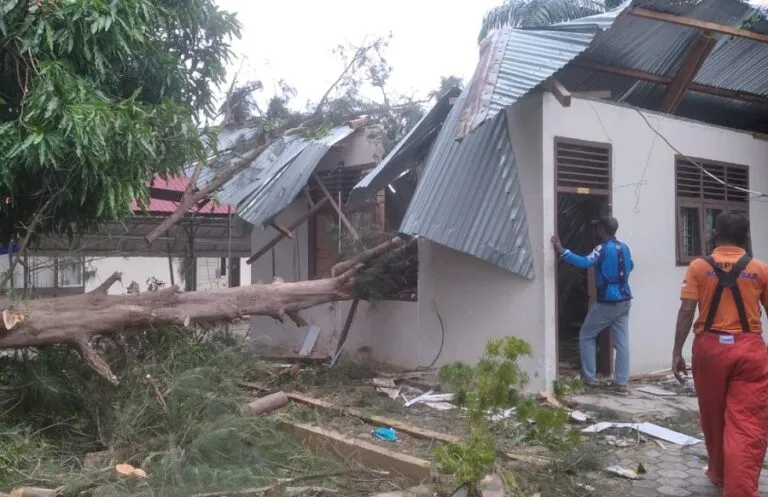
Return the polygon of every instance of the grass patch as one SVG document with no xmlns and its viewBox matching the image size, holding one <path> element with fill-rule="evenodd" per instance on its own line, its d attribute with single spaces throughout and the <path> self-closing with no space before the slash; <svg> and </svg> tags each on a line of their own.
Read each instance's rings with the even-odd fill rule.
<svg viewBox="0 0 768 497">
<path fill-rule="evenodd" d="M 265 367 L 256 362 L 238 345 L 220 333 L 169 328 L 142 332 L 127 344 L 118 342 L 101 344 L 122 384 L 116 389 L 95 375 L 74 351 L 61 347 L 47 347 L 36 352 L 20 351 L 0 358 L 0 382 L 26 387 L 0 393 L 0 491 L 19 486 L 63 487 L 66 495 L 80 495 L 85 489 L 93 496 L 187 496 L 202 492 L 237 489 L 273 484 L 277 479 L 319 472 L 339 472 L 344 465 L 332 458 L 311 453 L 278 429 L 275 422 L 267 417 L 237 417 L 236 409 L 248 401 L 250 395 L 237 385 L 243 378 L 263 376 Z M 376 485 L 357 483 L 354 478 L 333 478 L 310 483 L 345 489 L 344 495 L 365 495 Z M 110 468 L 113 463 L 128 463 L 147 471 L 147 480 L 116 478 Z M 105 456 L 93 467 L 85 468 L 85 454 L 104 450 Z"/>
</svg>

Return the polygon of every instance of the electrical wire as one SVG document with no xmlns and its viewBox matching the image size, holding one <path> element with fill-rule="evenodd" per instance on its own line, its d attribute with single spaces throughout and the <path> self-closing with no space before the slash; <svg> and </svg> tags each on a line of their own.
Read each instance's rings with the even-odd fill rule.
<svg viewBox="0 0 768 497">
<path fill-rule="evenodd" d="M 432 369 L 437 362 L 440 357 L 442 353 L 445 341 L 445 329 L 444 322 L 441 315 L 438 310 L 437 306 L 436 301 L 432 300 L 432 308 L 436 315 L 439 321 L 441 328 L 441 341 L 440 346 L 435 357 L 432 361 L 429 366 L 425 367 L 421 367 L 417 369 L 425 369 L 427 370 Z"/>
<path fill-rule="evenodd" d="M 645 123 L 649 128 L 653 132 L 667 144 L 671 149 L 684 158 L 701 171 L 712 179 L 725 187 L 751 195 L 756 198 L 764 198 L 768 197 L 768 194 L 744 188 L 730 184 L 714 175 L 692 158 L 682 152 L 676 147 L 659 131 L 653 126 L 643 112 L 639 109 L 635 107 L 632 107 L 641 117 Z"/>
</svg>

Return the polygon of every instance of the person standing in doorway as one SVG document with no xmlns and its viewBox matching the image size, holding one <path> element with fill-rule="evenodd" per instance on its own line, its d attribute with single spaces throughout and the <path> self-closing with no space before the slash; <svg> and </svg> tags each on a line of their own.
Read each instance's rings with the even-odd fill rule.
<svg viewBox="0 0 768 497">
<path fill-rule="evenodd" d="M 619 225 L 615 218 L 607 216 L 594 222 L 600 244 L 588 255 L 580 256 L 564 248 L 559 236 L 553 236 L 551 241 L 563 261 L 576 267 L 584 269 L 595 266 L 595 280 L 597 292 L 596 302 L 591 306 L 579 332 L 582 379 L 589 388 L 597 385 L 596 339 L 604 329 L 611 329 L 613 346 L 616 352 L 613 388 L 619 394 L 628 395 L 629 365 L 630 361 L 628 320 L 632 297 L 629 281 L 629 276 L 634 267 L 633 261 L 629 247 L 615 238 Z"/>
<path fill-rule="evenodd" d="M 682 384 L 687 370 L 682 350 L 692 326 L 697 307 L 700 315 L 693 326 L 695 336 L 693 344 L 692 372 L 699 405 L 701 424 L 709 459 L 707 476 L 714 485 L 724 487 L 723 497 L 758 497 L 758 482 L 766 451 L 768 432 L 768 352 L 762 336 L 761 306 L 768 308 L 768 264 L 750 257 L 745 249 L 749 247 L 749 220 L 741 213 L 725 212 L 717 217 L 713 234 L 715 249 L 710 256 L 694 260 L 689 264 L 683 284 L 673 352 L 672 371 Z"/>
</svg>

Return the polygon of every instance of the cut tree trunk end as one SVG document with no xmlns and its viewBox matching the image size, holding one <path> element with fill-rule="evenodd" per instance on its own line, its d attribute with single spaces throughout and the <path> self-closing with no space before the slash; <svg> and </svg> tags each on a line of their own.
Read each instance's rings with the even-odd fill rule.
<svg viewBox="0 0 768 497">
<path fill-rule="evenodd" d="M 152 292 L 123 295 L 107 295 L 108 286 L 122 280 L 119 273 L 112 275 L 98 288 L 87 294 L 55 298 L 11 302 L 6 300 L 0 306 L 3 310 L 3 324 L 0 328 L 0 349 L 33 347 L 54 344 L 63 344 L 77 348 L 89 366 L 115 386 L 119 381 L 103 358 L 91 345 L 91 337 L 163 326 L 188 326 L 192 323 L 208 324 L 232 321 L 255 315 L 266 315 L 281 319 L 288 317 L 298 323 L 303 322 L 299 311 L 322 304 L 354 298 L 354 281 L 359 269 L 376 257 L 402 244 L 400 237 L 389 241 L 364 252 L 350 260 L 337 265 L 334 277 L 311 281 L 289 282 L 276 281 L 272 284 L 261 284 L 196 292 L 181 292 L 176 286 Z"/>
<path fill-rule="evenodd" d="M 254 416 L 270 412 L 281 408 L 287 405 L 289 401 L 287 396 L 284 392 L 280 391 L 253 401 L 239 408 L 238 413 L 242 416 Z"/>
</svg>

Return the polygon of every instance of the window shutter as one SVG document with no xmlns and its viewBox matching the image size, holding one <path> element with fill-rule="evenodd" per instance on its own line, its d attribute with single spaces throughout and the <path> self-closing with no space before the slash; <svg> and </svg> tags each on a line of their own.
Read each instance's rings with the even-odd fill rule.
<svg viewBox="0 0 768 497">
<path fill-rule="evenodd" d="M 604 144 L 578 142 L 557 139 L 556 144 L 556 181 L 558 189 L 562 191 L 575 191 L 580 194 L 582 190 L 593 193 L 606 193 L 610 192 L 611 172 L 611 154 L 610 145 Z"/>
</svg>

